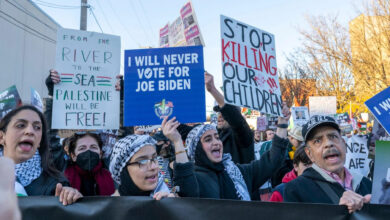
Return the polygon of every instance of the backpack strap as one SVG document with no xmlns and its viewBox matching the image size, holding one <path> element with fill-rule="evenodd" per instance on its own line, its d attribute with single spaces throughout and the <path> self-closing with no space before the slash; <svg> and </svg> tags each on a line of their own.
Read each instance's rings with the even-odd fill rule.
<svg viewBox="0 0 390 220">
<path fill-rule="evenodd" d="M 322 181 L 316 180 L 315 181 L 320 187 L 330 198 L 333 204 L 339 204 L 340 197 L 339 197 L 329 185 L 329 184 L 326 183 Z"/>
</svg>

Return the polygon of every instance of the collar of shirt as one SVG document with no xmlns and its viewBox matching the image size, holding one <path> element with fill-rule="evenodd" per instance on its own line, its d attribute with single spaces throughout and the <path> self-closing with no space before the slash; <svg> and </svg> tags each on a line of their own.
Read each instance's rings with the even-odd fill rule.
<svg viewBox="0 0 390 220">
<path fill-rule="evenodd" d="M 330 172 L 326 170 L 321 168 L 322 170 L 328 174 L 328 175 L 342 186 L 343 186 L 343 188 L 347 190 L 352 190 L 353 192 L 352 181 L 353 178 L 350 172 L 345 168 L 344 169 L 345 177 L 343 182 L 341 178 L 340 178 L 338 174 Z"/>
</svg>

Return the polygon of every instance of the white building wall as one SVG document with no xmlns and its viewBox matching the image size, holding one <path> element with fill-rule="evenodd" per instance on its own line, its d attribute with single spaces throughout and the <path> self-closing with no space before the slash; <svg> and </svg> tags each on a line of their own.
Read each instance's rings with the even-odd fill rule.
<svg viewBox="0 0 390 220">
<path fill-rule="evenodd" d="M 25 104 L 30 103 L 30 88 L 36 89 L 40 94 L 42 98 L 48 96 L 46 86 L 44 82 L 49 73 L 49 69 L 54 67 L 55 63 L 56 35 L 57 27 L 61 27 L 56 22 L 29 0 L 0 0 L 0 91 L 1 91 L 15 84 Z"/>
</svg>

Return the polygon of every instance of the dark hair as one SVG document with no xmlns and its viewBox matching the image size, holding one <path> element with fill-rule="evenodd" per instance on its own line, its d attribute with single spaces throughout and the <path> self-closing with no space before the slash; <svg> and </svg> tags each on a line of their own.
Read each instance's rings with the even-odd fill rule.
<svg viewBox="0 0 390 220">
<path fill-rule="evenodd" d="M 305 147 L 306 146 L 301 146 L 297 148 L 294 154 L 293 163 L 293 164 L 297 165 L 301 162 L 306 165 L 308 165 L 312 164 L 312 162 L 307 155 L 304 149 Z"/>
<path fill-rule="evenodd" d="M 73 153 L 73 155 L 76 148 L 77 141 L 82 138 L 87 136 L 91 137 L 95 139 L 101 151 L 102 151 L 102 149 L 103 143 L 101 138 L 100 135 L 99 135 L 95 133 L 88 132 L 84 133 L 75 133 L 71 138 L 70 136 L 69 145 L 69 154 Z"/>
<path fill-rule="evenodd" d="M 53 163 L 50 152 L 47 131 L 47 124 L 44 115 L 35 107 L 31 105 L 24 105 L 14 109 L 4 116 L 0 122 L 0 130 L 6 133 L 7 129 L 8 126 L 14 116 L 20 112 L 24 110 L 28 110 L 33 111 L 38 114 L 42 124 L 42 129 L 41 127 L 42 134 L 41 141 L 38 150 L 39 153 L 41 158 L 41 166 L 43 170 L 43 173 L 49 176 L 53 177 L 58 180 L 64 178 L 64 177 L 61 173 L 61 172 L 56 169 Z"/>
</svg>

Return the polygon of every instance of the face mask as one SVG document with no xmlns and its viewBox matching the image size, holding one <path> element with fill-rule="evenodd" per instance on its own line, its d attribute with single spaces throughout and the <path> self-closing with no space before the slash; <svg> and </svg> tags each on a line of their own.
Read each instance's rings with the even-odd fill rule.
<svg viewBox="0 0 390 220">
<path fill-rule="evenodd" d="M 98 153 L 88 150 L 82 153 L 81 153 L 77 156 L 76 163 L 81 169 L 88 171 L 90 171 L 97 166 L 100 160 L 99 155 Z"/>
</svg>

